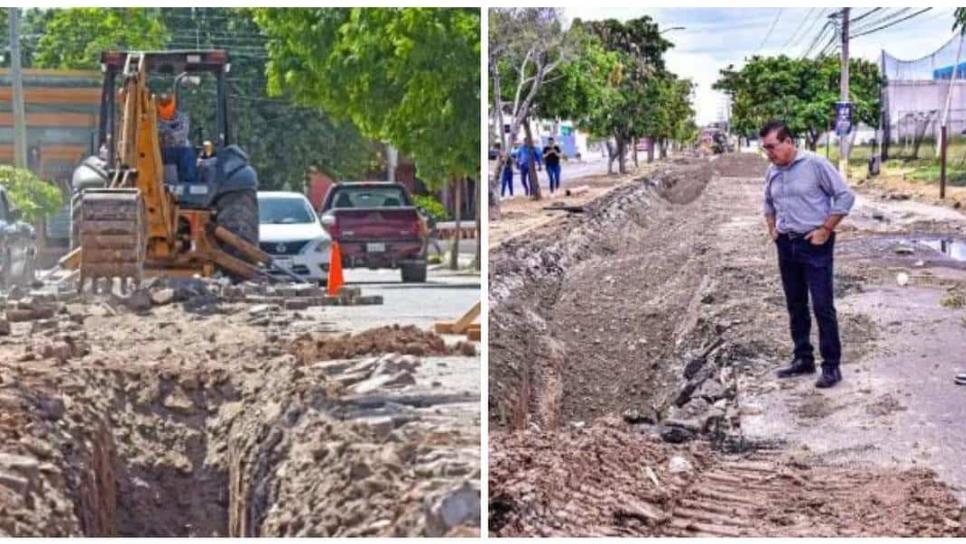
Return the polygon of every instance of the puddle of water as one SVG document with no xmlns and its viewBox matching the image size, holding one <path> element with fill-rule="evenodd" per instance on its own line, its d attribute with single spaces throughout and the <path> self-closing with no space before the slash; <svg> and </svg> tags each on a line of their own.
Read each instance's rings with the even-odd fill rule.
<svg viewBox="0 0 966 544">
<path fill-rule="evenodd" d="M 958 261 L 966 261 L 966 242 L 947 239 L 933 239 L 929 240 L 915 240 L 914 243 L 920 244 L 926 246 L 951 258 Z"/>
</svg>

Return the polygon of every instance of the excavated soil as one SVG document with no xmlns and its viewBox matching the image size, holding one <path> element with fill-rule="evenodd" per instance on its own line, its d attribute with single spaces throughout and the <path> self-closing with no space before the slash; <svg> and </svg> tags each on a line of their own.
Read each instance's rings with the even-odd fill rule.
<svg viewBox="0 0 966 544">
<path fill-rule="evenodd" d="M 591 428 L 561 432 L 501 433 L 491 440 L 490 473 L 490 527 L 496 536 L 769 536 L 966 536 L 963 525 L 966 520 L 957 501 L 925 469 L 894 474 L 816 466 L 769 449 L 742 455 L 725 455 L 711 450 L 705 441 L 678 447 L 642 434 L 617 421 L 604 418 Z"/>
<path fill-rule="evenodd" d="M 490 530 L 497 535 L 728 535 L 732 536 L 963 535 L 963 511 L 947 487 L 928 470 L 824 463 L 783 447 L 784 436 L 746 438 L 742 430 L 745 402 L 788 357 L 787 318 L 771 245 L 767 241 L 759 211 L 760 175 L 768 165 L 758 156 L 726 155 L 709 160 L 681 160 L 647 177 L 616 188 L 587 206 L 587 212 L 523 239 L 509 240 L 491 252 L 489 353 L 490 475 Z M 838 318 L 846 342 L 843 372 L 873 350 L 882 332 L 868 315 L 844 311 Z M 825 418 L 864 400 L 823 394 L 794 392 L 790 408 L 800 425 L 821 426 Z M 859 263 L 837 268 L 837 297 L 855 293 L 889 273 Z M 901 407 L 882 397 L 866 409 L 870 417 L 888 417 Z"/>
<path fill-rule="evenodd" d="M 388 353 L 393 352 L 418 356 L 459 354 L 470 356 L 477 354 L 473 343 L 461 342 L 451 346 L 446 344 L 442 337 L 432 332 L 423 330 L 411 325 L 405 326 L 394 325 L 371 329 L 355 335 L 348 334 L 336 335 L 325 333 L 314 335 L 304 335 L 297 340 L 293 349 L 300 363 L 322 359 L 336 359 L 356 357 L 369 354 Z"/>
<path fill-rule="evenodd" d="M 313 355 L 298 350 L 284 330 L 298 315 L 280 310 L 274 318 L 284 325 L 268 330 L 254 325 L 245 305 L 222 304 L 216 314 L 186 311 L 184 306 L 165 305 L 135 314 L 113 307 L 106 298 L 92 298 L 65 303 L 49 318 L 13 323 L 9 334 L 0 338 L 0 536 L 466 536 L 479 534 L 479 392 L 447 384 L 453 367 L 475 365 L 474 358 L 456 356 L 433 335 L 406 328 L 368 331 L 341 339 Z"/>
</svg>

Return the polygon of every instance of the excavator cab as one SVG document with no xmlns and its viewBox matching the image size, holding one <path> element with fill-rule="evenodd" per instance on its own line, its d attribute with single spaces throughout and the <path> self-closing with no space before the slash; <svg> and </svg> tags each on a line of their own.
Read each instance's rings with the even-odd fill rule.
<svg viewBox="0 0 966 544">
<path fill-rule="evenodd" d="M 219 269 L 235 279 L 248 279 L 260 274 L 259 264 L 270 264 L 270 258 L 258 249 L 257 177 L 245 152 L 231 141 L 226 81 L 230 66 L 228 52 L 223 50 L 179 50 L 175 51 L 135 52 L 105 51 L 100 58 L 103 77 L 95 155 L 86 158 L 75 171 L 72 181 L 72 251 L 61 263 L 81 269 L 81 289 L 85 276 L 133 278 L 138 283 L 142 275 L 210 275 Z M 198 76 L 214 79 L 214 106 L 200 117 L 213 118 L 213 126 L 206 138 L 212 142 L 213 156 L 197 161 L 201 142 L 179 143 L 175 154 L 162 138 L 158 105 L 161 94 L 174 94 L 176 107 L 181 94 L 180 81 Z M 183 149 L 192 144 L 199 149 Z"/>
<path fill-rule="evenodd" d="M 257 190 L 257 176 L 249 164 L 248 156 L 236 145 L 232 144 L 228 108 L 226 76 L 230 70 L 230 60 L 227 50 L 180 50 L 170 51 L 135 53 L 144 56 L 147 72 L 158 85 L 156 96 L 166 92 L 172 95 L 179 110 L 185 111 L 181 81 L 199 75 L 211 75 L 215 82 L 214 127 L 208 127 L 207 134 L 197 129 L 195 134 L 201 134 L 214 145 L 216 161 L 207 161 L 197 164 L 197 172 L 193 179 L 179 179 L 170 175 L 171 168 L 166 168 L 166 184 L 184 208 L 209 209 L 222 193 L 247 189 Z M 117 147 L 109 144 L 118 140 L 118 100 L 119 76 L 123 73 L 130 52 L 106 51 L 100 56 L 103 78 L 97 141 L 107 145 L 107 165 L 114 165 L 117 158 Z M 202 141 L 191 141 L 195 162 L 200 154 Z M 200 119 L 192 119 L 196 124 Z"/>
</svg>

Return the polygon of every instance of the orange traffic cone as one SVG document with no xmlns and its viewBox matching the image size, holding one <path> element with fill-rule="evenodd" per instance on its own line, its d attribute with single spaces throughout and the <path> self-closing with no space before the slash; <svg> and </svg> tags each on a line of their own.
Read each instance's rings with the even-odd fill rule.
<svg viewBox="0 0 966 544">
<path fill-rule="evenodd" d="M 337 295 L 344 283 L 341 258 L 341 252 L 337 241 L 332 241 L 330 252 L 330 260 L 328 273 L 327 290 L 329 295 L 333 296 Z"/>
</svg>

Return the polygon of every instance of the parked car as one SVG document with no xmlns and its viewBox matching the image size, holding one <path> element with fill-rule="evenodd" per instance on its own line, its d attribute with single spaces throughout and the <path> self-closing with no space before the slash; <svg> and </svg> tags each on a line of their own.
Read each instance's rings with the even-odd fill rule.
<svg viewBox="0 0 966 544">
<path fill-rule="evenodd" d="M 322 227 L 308 199 L 300 193 L 262 191 L 257 194 L 259 210 L 259 244 L 261 249 L 273 257 L 275 263 L 308 281 L 323 284 L 327 282 L 330 254 L 331 238 Z"/>
<path fill-rule="evenodd" d="M 0 185 L 0 287 L 8 288 L 14 285 L 29 285 L 34 282 L 37 253 L 35 229 L 28 224 L 20 221 L 20 211 L 11 206 L 6 189 Z"/>
<path fill-rule="evenodd" d="M 410 194 L 403 185 L 391 182 L 348 182 L 333 185 L 327 194 L 321 211 L 322 223 L 333 239 L 339 243 L 343 268 L 385 268 L 400 269 L 402 282 L 425 282 L 427 273 L 426 247 L 428 233 L 425 220 L 414 205 Z"/>
</svg>

